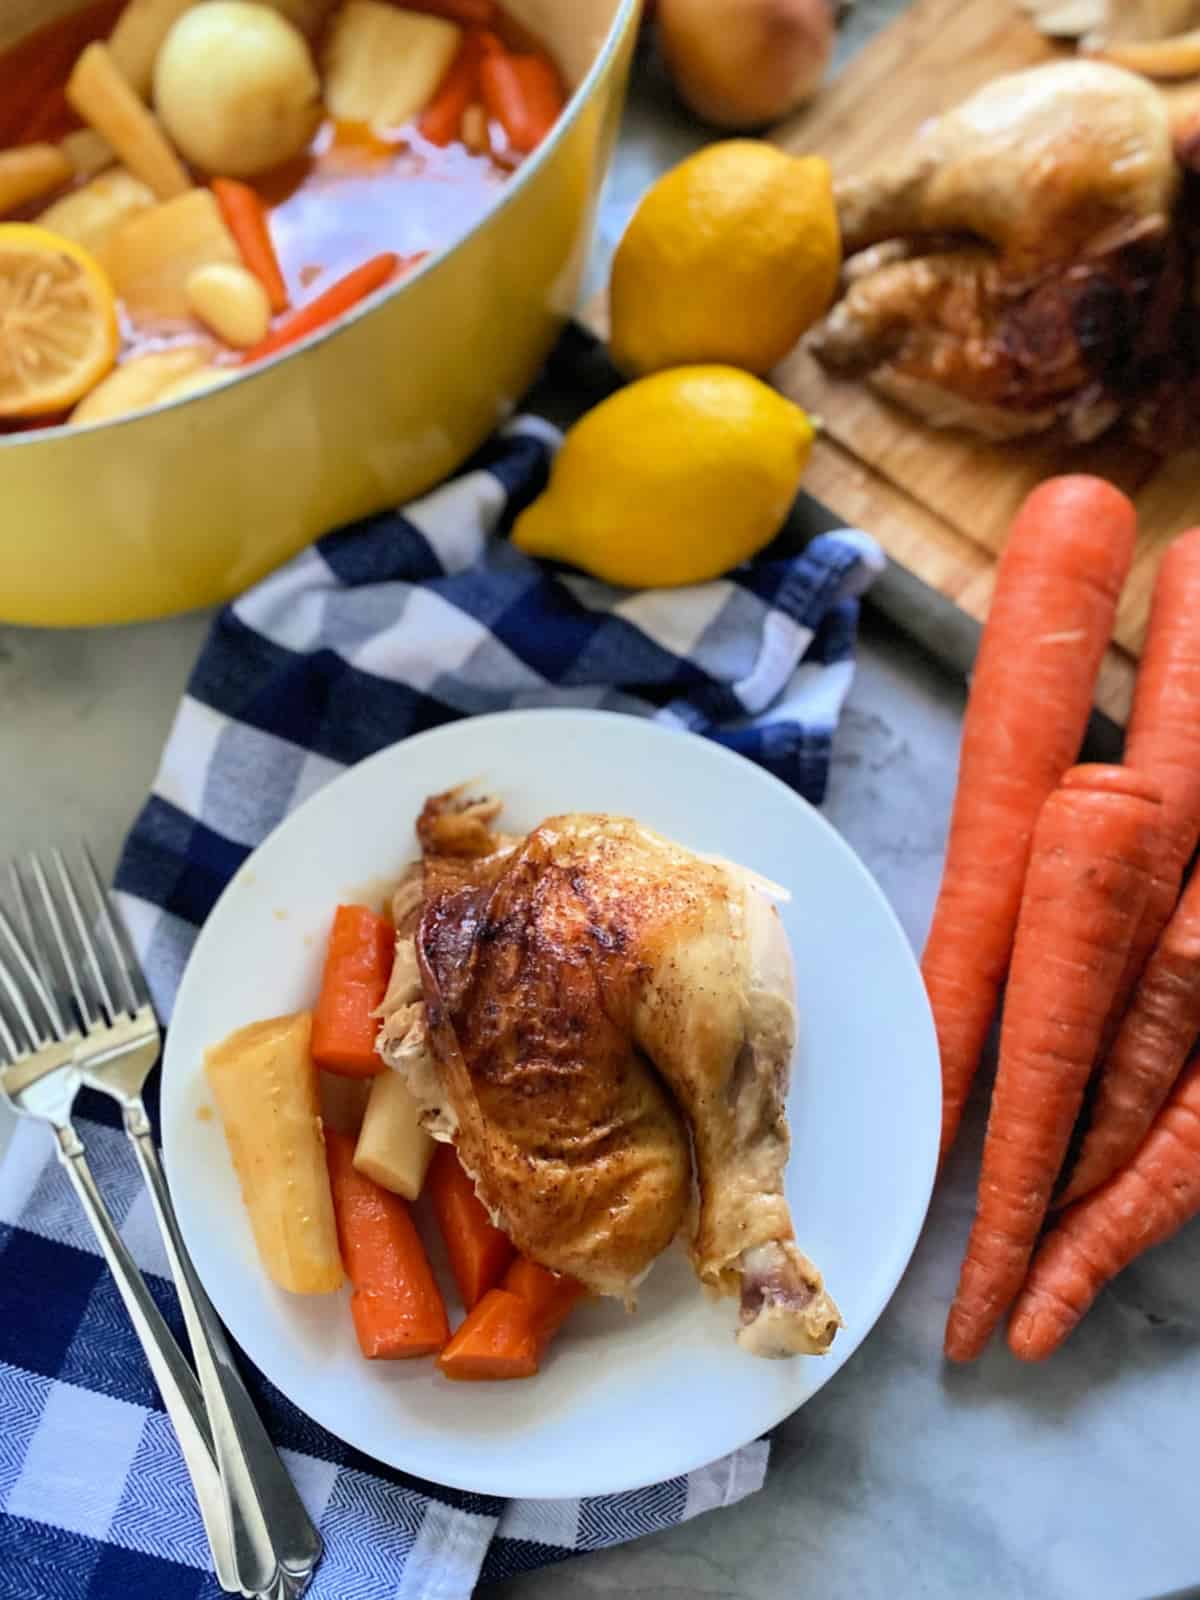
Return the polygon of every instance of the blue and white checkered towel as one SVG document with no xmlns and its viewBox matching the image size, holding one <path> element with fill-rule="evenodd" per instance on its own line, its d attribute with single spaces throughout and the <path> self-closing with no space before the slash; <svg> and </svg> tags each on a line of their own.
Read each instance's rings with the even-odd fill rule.
<svg viewBox="0 0 1200 1600">
<path fill-rule="evenodd" d="M 470 713 L 544 704 L 613 708 L 691 728 L 761 762 L 816 802 L 823 795 L 833 731 L 850 682 L 858 597 L 883 564 L 878 547 L 856 531 L 821 536 L 801 555 L 765 555 L 727 579 L 687 590 L 631 594 L 531 562 L 498 535 L 543 486 L 558 435 L 544 423 L 521 417 L 489 444 L 458 478 L 409 508 L 333 533 L 221 613 L 192 677 L 152 793 L 125 847 L 117 885 L 161 1015 L 167 1017 L 198 926 L 244 858 L 293 807 L 349 764 L 411 733 Z M 0 1176 L 0 1600 L 195 1600 L 218 1596 L 201 1527 L 166 1418 L 113 1287 L 40 1126 L 22 1123 Z M 769 1446 L 759 1441 L 697 1473 L 631 1494 L 552 1502 L 507 1501 L 440 1488 L 378 1465 L 317 1428 L 245 1363 L 260 1408 L 326 1541 L 327 1554 L 310 1591 L 314 1600 L 456 1600 L 476 1585 L 670 1526 L 743 1497 L 763 1483 Z M 147 1198 L 106 1103 L 88 1099 L 83 1130 L 93 1165 L 126 1240 L 178 1337 L 184 1336 Z"/>
</svg>

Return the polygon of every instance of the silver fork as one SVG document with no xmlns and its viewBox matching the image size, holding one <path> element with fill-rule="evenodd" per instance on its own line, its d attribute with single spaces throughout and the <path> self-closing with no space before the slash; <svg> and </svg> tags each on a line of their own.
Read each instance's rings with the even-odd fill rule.
<svg viewBox="0 0 1200 1600">
<path fill-rule="evenodd" d="M 181 1237 L 140 1091 L 160 1051 L 160 1033 L 140 971 L 118 928 L 90 855 L 83 851 L 85 895 L 81 895 L 60 851 L 52 852 L 58 890 L 68 915 L 63 919 L 40 862 L 30 863 L 43 916 L 83 1030 L 76 1033 L 71 1061 L 78 1080 L 116 1100 L 151 1198 L 177 1289 L 207 1413 L 233 1572 L 243 1593 L 272 1600 L 286 1600 L 303 1592 L 322 1554 L 322 1543 L 245 1390 L 218 1318 L 198 1279 Z M 40 970 L 33 973 L 53 1003 L 53 969 L 14 868 L 12 876 L 26 936 Z"/>
<path fill-rule="evenodd" d="M 199 1385 L 156 1305 L 113 1220 L 87 1162 L 84 1147 L 69 1117 L 81 1083 L 75 1055 L 83 1039 L 77 1027 L 65 1018 L 54 994 L 34 967 L 1 907 L 0 937 L 16 966 L 11 971 L 0 958 L 0 996 L 8 1007 L 0 1006 L 0 1093 L 16 1113 L 49 1123 L 54 1132 L 56 1153 L 94 1231 L 162 1397 L 193 1484 L 220 1585 L 228 1593 L 243 1594 L 235 1572 L 222 1491 L 213 1453 L 212 1437 Z M 27 906 L 14 871 L 18 905 L 27 929 L 30 925 Z"/>
</svg>

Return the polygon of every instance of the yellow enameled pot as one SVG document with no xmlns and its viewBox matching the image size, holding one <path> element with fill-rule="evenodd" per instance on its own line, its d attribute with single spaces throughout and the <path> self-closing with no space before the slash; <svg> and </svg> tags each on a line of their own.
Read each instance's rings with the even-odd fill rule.
<svg viewBox="0 0 1200 1600">
<path fill-rule="evenodd" d="M 576 90 L 563 119 L 469 234 L 332 329 L 215 390 L 95 427 L 0 437 L 0 621 L 61 626 L 125 621 L 169 614 L 230 597 L 326 530 L 421 493 L 457 466 L 511 409 L 532 380 L 575 300 L 589 245 L 593 211 L 613 142 L 636 28 L 638 0 L 505 0 L 509 11 L 548 44 Z M 40 23 L 75 8 L 71 0 L 6 0 L 0 8 L 0 48 Z"/>
</svg>

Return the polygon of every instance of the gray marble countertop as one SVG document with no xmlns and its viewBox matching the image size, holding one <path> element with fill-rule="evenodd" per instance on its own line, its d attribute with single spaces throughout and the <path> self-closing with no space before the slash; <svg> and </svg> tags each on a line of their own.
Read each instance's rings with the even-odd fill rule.
<svg viewBox="0 0 1200 1600">
<path fill-rule="evenodd" d="M 1108 1291 L 1063 1353 L 1042 1368 L 1021 1368 L 1000 1345 L 966 1370 L 943 1366 L 941 1334 L 971 1214 L 983 1113 L 978 1095 L 958 1148 L 940 1184 L 914 1261 L 880 1323 L 836 1379 L 777 1432 L 766 1489 L 737 1507 L 703 1517 L 667 1533 L 494 1587 L 492 1600 L 548 1600 L 561 1595 L 690 1596 L 740 1600 L 869 1600 L 892 1596 L 984 1600 L 1146 1600 L 1200 1581 L 1200 1224 L 1136 1264 Z M 177 701 L 209 619 L 195 615 L 131 628 L 60 633 L 0 627 L 0 857 L 86 831 L 107 867 L 149 785 Z M 956 763 L 963 687 L 870 607 L 864 616 L 857 676 L 838 739 L 827 813 L 876 875 L 916 947 L 923 939 L 935 895 Z M 652 62 L 642 61 L 599 225 L 598 271 L 648 180 L 703 141 L 704 134 L 673 104 Z M 860 0 L 842 35 L 842 56 L 902 5 L 902 0 Z"/>
</svg>

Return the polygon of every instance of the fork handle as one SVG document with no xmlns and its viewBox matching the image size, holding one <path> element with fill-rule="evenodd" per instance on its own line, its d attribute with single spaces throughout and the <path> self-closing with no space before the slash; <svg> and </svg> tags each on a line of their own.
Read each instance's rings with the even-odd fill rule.
<svg viewBox="0 0 1200 1600">
<path fill-rule="evenodd" d="M 218 1581 L 226 1593 L 241 1594 L 236 1578 L 222 1493 L 201 1392 L 194 1375 L 151 1296 L 146 1283 L 119 1234 L 87 1162 L 83 1144 L 72 1124 L 56 1127 L 58 1158 L 65 1170 L 98 1241 L 147 1360 L 179 1442 L 213 1554 Z"/>
<path fill-rule="evenodd" d="M 144 1107 L 137 1101 L 125 1105 L 124 1122 L 152 1199 L 181 1304 L 213 1436 L 214 1452 L 225 1496 L 236 1569 L 243 1586 L 256 1594 L 275 1593 L 278 1582 L 287 1585 L 281 1592 L 300 1593 L 322 1555 L 322 1541 L 256 1411 L 235 1364 L 221 1324 L 198 1279 L 180 1231 Z"/>
</svg>

